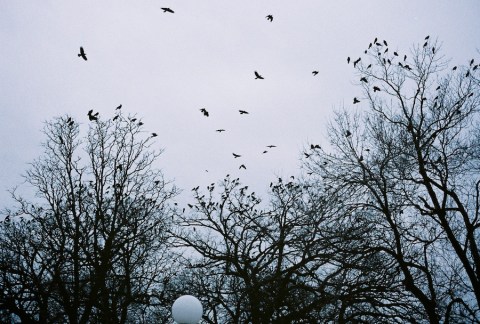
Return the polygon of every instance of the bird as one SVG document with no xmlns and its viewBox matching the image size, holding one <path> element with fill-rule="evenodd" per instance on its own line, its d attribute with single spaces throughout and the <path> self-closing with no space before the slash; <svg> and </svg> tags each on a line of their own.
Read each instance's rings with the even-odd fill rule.
<svg viewBox="0 0 480 324">
<path fill-rule="evenodd" d="M 354 104 L 356 104 L 360 102 L 360 100 L 359 100 L 355 97 L 354 96 L 353 103 Z"/>
<path fill-rule="evenodd" d="M 473 58 L 470 62 L 470 66 L 472 66 L 474 62 L 474 60 Z"/>
<path fill-rule="evenodd" d="M 475 71 L 478 67 L 479 65 L 478 64 L 474 66 L 472 70 Z"/>
<path fill-rule="evenodd" d="M 243 169 L 241 168 L 246 169 L 246 167 L 243 163 L 242 165 L 240 165 L 239 169 Z"/>
<path fill-rule="evenodd" d="M 208 111 L 204 108 L 200 109 L 200 110 L 203 114 L 204 116 L 208 117 L 209 115 Z"/>
<path fill-rule="evenodd" d="M 351 59 L 350 57 L 347 57 L 347 64 L 349 64 Z"/>
<path fill-rule="evenodd" d="M 122 108 L 122 104 L 121 104 L 115 109 L 118 110 Z"/>
<path fill-rule="evenodd" d="M 130 120 L 131 122 L 135 122 L 137 119 L 138 118 L 134 118 Z"/>
<path fill-rule="evenodd" d="M 454 66 L 452 69 L 454 72 L 457 68 L 457 66 Z"/>
<path fill-rule="evenodd" d="M 470 75 L 470 71 L 467 71 L 466 75 L 465 76 L 465 77 L 469 77 Z"/>
<path fill-rule="evenodd" d="M 271 15 L 267 15 L 266 18 L 268 20 L 271 22 L 273 22 L 273 16 Z"/>
<path fill-rule="evenodd" d="M 312 71 L 312 74 L 315 76 L 320 72 L 318 71 Z"/>
<path fill-rule="evenodd" d="M 388 46 L 387 42 L 385 41 L 387 40 L 383 40 L 383 44 L 384 42 L 385 46 Z"/>
<path fill-rule="evenodd" d="M 241 155 L 233 153 L 232 154 L 234 157 L 235 158 L 241 157 Z"/>
<path fill-rule="evenodd" d="M 367 69 L 371 68 L 372 64 L 369 64 L 367 67 Z"/>
<path fill-rule="evenodd" d="M 170 13 L 174 13 L 174 11 L 172 9 L 168 8 L 160 8 L 162 9 L 164 13 L 169 12 Z"/>
<path fill-rule="evenodd" d="M 260 75 L 257 71 L 254 71 L 256 77 L 254 78 L 257 79 L 264 79 L 264 77 Z"/>
<path fill-rule="evenodd" d="M 94 114 L 93 113 L 93 109 L 91 109 L 87 114 L 89 118 L 90 121 L 97 121 L 98 119 L 98 114 L 99 114 L 98 112 Z"/>
<path fill-rule="evenodd" d="M 271 148 L 275 148 L 277 146 L 275 145 L 269 145 L 265 147 Z"/>
<path fill-rule="evenodd" d="M 370 49 L 372 47 L 372 43 L 369 43 L 369 45 L 368 49 Z"/>
<path fill-rule="evenodd" d="M 157 133 L 151 133 L 151 137 L 157 137 L 158 136 Z"/>
<path fill-rule="evenodd" d="M 121 115 L 117 115 L 114 117 L 113 118 L 112 120 L 114 121 L 117 120 L 120 116 Z"/>
<path fill-rule="evenodd" d="M 438 86 L 436 89 L 437 91 L 441 89 L 441 86 Z"/>
<path fill-rule="evenodd" d="M 361 58 L 358 58 L 357 60 L 353 62 L 355 68 L 356 64 L 358 64 L 361 60 Z"/>
<path fill-rule="evenodd" d="M 386 48 L 386 51 L 385 49 L 384 54 L 388 52 L 388 48 Z"/>
<path fill-rule="evenodd" d="M 428 40 L 430 36 L 428 34 L 425 38 L 425 40 Z"/>
<path fill-rule="evenodd" d="M 378 38 L 377 37 L 375 38 L 373 43 L 377 43 Z"/>
<path fill-rule="evenodd" d="M 376 86 L 373 87 L 374 92 L 379 91 L 380 91 L 380 88 Z"/>
<path fill-rule="evenodd" d="M 80 47 L 80 54 L 78 54 L 78 57 L 82 57 L 86 62 L 87 60 L 86 53 L 84 51 L 83 47 Z"/>
<path fill-rule="evenodd" d="M 138 124 L 138 126 L 140 126 L 144 125 L 144 123 L 140 121 Z"/>
<path fill-rule="evenodd" d="M 359 160 L 359 162 L 362 162 L 364 158 L 363 159 L 363 155 L 360 155 Z"/>
<path fill-rule="evenodd" d="M 264 154 L 268 152 L 269 151 L 265 150 L 261 153 Z"/>
<path fill-rule="evenodd" d="M 407 55 L 404 55 L 404 62 L 407 58 Z"/>
<path fill-rule="evenodd" d="M 307 158 L 311 157 L 309 156 L 311 155 L 305 152 L 304 153 L 305 157 Z"/>
<path fill-rule="evenodd" d="M 348 129 L 345 134 L 346 137 L 348 137 L 352 135 L 350 131 Z"/>
<path fill-rule="evenodd" d="M 428 44 L 428 42 L 425 42 L 423 46 L 424 47 L 426 47 Z"/>
<path fill-rule="evenodd" d="M 396 56 L 399 56 L 397 52 L 392 53 Z"/>
<path fill-rule="evenodd" d="M 432 53 L 435 54 L 435 47 L 432 47 Z"/>
<path fill-rule="evenodd" d="M 220 133 L 225 131 L 225 129 L 218 129 L 215 131 Z"/>
<path fill-rule="evenodd" d="M 359 80 L 366 83 L 368 83 L 368 79 L 367 81 L 366 77 L 363 77 Z"/>
<path fill-rule="evenodd" d="M 239 110 L 239 112 L 241 115 L 244 114 L 248 114 L 250 113 L 244 110 Z"/>
</svg>

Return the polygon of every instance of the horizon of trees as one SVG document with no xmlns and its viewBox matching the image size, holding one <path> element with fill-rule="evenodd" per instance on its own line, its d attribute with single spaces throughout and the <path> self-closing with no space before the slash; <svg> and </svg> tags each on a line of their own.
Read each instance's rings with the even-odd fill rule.
<svg viewBox="0 0 480 324">
<path fill-rule="evenodd" d="M 473 60 L 452 69 L 437 42 L 427 38 L 408 53 L 389 52 L 386 42 L 375 40 L 364 55 L 352 62 L 363 94 L 353 100 L 362 110 L 338 110 L 328 129 L 329 148 L 311 144 L 302 153 L 303 175 L 270 182 L 270 191 L 262 198 L 237 179 L 229 176 L 204 188 L 194 187 L 192 203 L 185 210 L 173 201 L 179 191 L 153 164 L 161 153 L 152 149 L 154 136 L 145 136 L 141 125 L 120 113 L 114 120 L 92 119 L 87 134 L 82 137 L 78 123 L 66 115 L 45 123 L 44 153 L 32 163 L 24 178 L 36 192 L 35 199 L 28 199 L 12 190 L 13 207 L 1 211 L 6 218 L 0 224 L 0 322 L 29 323 L 65 322 L 72 323 L 172 323 L 170 308 L 174 300 L 182 294 L 196 294 L 204 308 L 203 323 L 310 323 L 314 322 L 445 323 L 480 322 L 480 253 L 479 249 L 480 205 L 480 82 L 478 64 Z"/>
</svg>

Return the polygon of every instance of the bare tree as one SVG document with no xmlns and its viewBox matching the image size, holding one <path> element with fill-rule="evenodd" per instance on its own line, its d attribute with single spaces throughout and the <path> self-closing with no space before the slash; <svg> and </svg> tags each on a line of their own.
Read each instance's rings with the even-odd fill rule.
<svg viewBox="0 0 480 324">
<path fill-rule="evenodd" d="M 356 67 L 364 97 L 358 97 L 360 113 L 339 112 L 329 130 L 331 149 L 311 151 L 305 162 L 307 169 L 320 177 L 331 193 L 340 196 L 356 213 L 354 222 L 364 222 L 372 226 L 368 245 L 357 253 L 377 251 L 399 274 L 395 285 L 401 284 L 408 294 L 401 301 L 419 305 L 417 312 L 422 315 L 415 320 L 433 322 L 463 322 L 480 321 L 480 255 L 478 249 L 480 174 L 480 133 L 478 113 L 480 98 L 477 66 L 473 61 L 449 71 L 447 62 L 440 54 L 440 45 L 427 39 L 422 46 L 415 46 L 410 53 L 390 53 L 379 43 L 368 50 L 367 55 L 358 60 Z M 376 295 L 377 302 L 383 302 L 383 296 Z M 355 310 L 352 305 L 349 311 L 353 314 Z"/>
<path fill-rule="evenodd" d="M 153 305 L 162 305 L 164 296 L 163 279 L 169 272 L 174 263 L 169 256 L 167 231 L 171 225 L 171 213 L 167 203 L 177 190 L 166 182 L 161 171 L 153 167 L 161 152 L 152 150 L 152 137 L 145 136 L 140 124 L 120 115 L 113 120 L 97 120 L 90 123 L 88 135 L 81 139 L 79 124 L 70 118 L 62 117 L 46 123 L 44 131 L 46 138 L 43 155 L 32 163 L 24 178 L 35 191 L 35 198 L 25 199 L 13 191 L 12 196 L 16 202 L 16 209 L 6 210 L 7 218 L 0 227 L 0 312 L 11 320 L 18 319 L 24 322 L 60 322 L 79 323 L 96 322 L 123 323 L 147 316 Z"/>
</svg>

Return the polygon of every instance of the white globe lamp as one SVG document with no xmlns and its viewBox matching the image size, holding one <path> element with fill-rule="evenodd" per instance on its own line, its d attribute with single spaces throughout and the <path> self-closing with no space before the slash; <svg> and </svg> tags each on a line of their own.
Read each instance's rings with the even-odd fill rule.
<svg viewBox="0 0 480 324">
<path fill-rule="evenodd" d="M 196 297 L 189 295 L 184 295 L 176 299 L 172 306 L 172 314 L 174 321 L 180 324 L 197 324 L 201 320 L 203 312 L 203 308 L 200 302 Z"/>
</svg>

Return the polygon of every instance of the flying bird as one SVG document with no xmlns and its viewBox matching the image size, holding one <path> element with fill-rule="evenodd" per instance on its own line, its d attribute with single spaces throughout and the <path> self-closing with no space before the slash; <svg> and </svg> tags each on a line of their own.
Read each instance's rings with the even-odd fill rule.
<svg viewBox="0 0 480 324">
<path fill-rule="evenodd" d="M 241 115 L 244 114 L 248 114 L 250 113 L 244 110 L 239 110 L 239 112 Z"/>
<path fill-rule="evenodd" d="M 275 148 L 277 146 L 275 145 L 269 145 L 265 147 L 271 148 Z"/>
<path fill-rule="evenodd" d="M 215 131 L 220 133 L 225 131 L 225 129 L 218 129 Z"/>
<path fill-rule="evenodd" d="M 373 87 L 374 92 L 380 91 L 380 88 L 376 86 Z"/>
<path fill-rule="evenodd" d="M 239 169 L 243 169 L 241 168 L 246 169 L 245 165 L 243 164 L 241 165 L 240 165 Z"/>
<path fill-rule="evenodd" d="M 474 62 L 474 60 L 473 58 L 470 62 L 470 66 L 472 66 Z"/>
<path fill-rule="evenodd" d="M 200 110 L 203 114 L 204 116 L 208 117 L 209 115 L 208 111 L 204 108 L 200 109 Z"/>
<path fill-rule="evenodd" d="M 318 71 L 312 71 L 312 74 L 315 76 L 320 72 Z"/>
<path fill-rule="evenodd" d="M 174 13 L 174 11 L 172 9 L 168 8 L 160 8 L 162 9 L 164 13 L 169 12 L 170 13 Z"/>
<path fill-rule="evenodd" d="M 356 104 L 360 102 L 360 100 L 359 100 L 355 97 L 354 96 L 353 103 L 354 104 Z"/>
<path fill-rule="evenodd" d="M 407 58 L 407 55 L 404 55 L 404 62 Z"/>
<path fill-rule="evenodd" d="M 86 62 L 87 60 L 86 53 L 84 51 L 83 47 L 80 47 L 80 54 L 78 54 L 78 57 L 82 57 Z"/>
<path fill-rule="evenodd" d="M 424 43 L 423 47 L 426 47 L 428 45 L 428 41 Z"/>
<path fill-rule="evenodd" d="M 241 155 L 233 153 L 232 154 L 234 157 L 235 158 L 241 157 Z"/>
<path fill-rule="evenodd" d="M 367 69 L 371 68 L 372 64 L 369 64 L 367 67 Z"/>
<path fill-rule="evenodd" d="M 254 78 L 257 79 L 264 79 L 264 77 L 263 77 L 256 71 L 254 71 L 256 77 Z"/>
<path fill-rule="evenodd" d="M 268 20 L 271 22 L 273 22 L 273 16 L 271 15 L 267 15 L 266 18 Z"/>
</svg>

